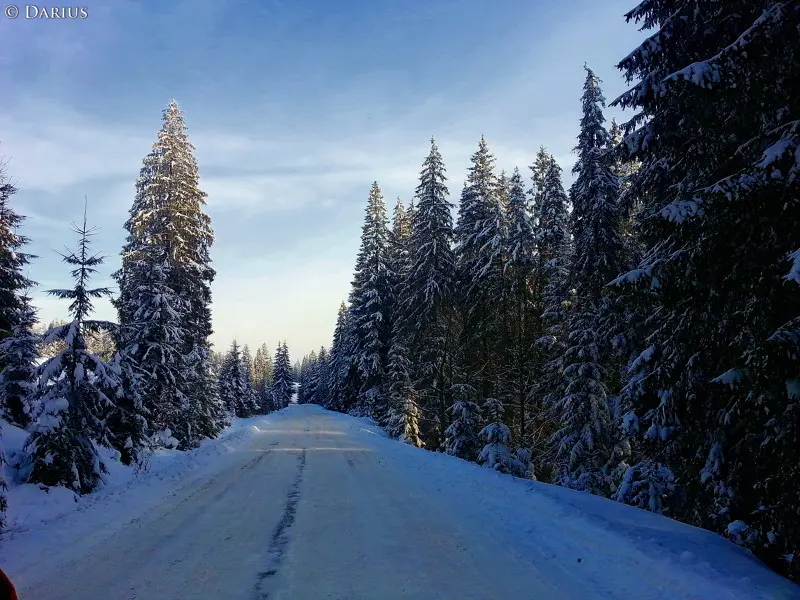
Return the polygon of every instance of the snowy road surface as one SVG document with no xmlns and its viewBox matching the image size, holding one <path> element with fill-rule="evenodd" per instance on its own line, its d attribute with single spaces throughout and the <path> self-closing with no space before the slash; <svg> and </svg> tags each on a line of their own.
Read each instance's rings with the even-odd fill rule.
<svg viewBox="0 0 800 600">
<path fill-rule="evenodd" d="M 94 510 L 109 520 L 109 508 L 101 503 L 53 522 L 31 534 L 21 534 L 6 542 L 0 558 L 19 586 L 21 600 L 121 600 L 400 599 L 578 599 L 605 598 L 714 599 L 799 598 L 797 587 L 773 574 L 735 546 L 712 534 L 605 500 L 533 482 L 513 479 L 456 459 L 403 446 L 362 421 L 309 406 L 293 406 L 278 414 L 254 420 L 246 441 L 201 475 L 182 480 L 160 499 L 136 505 L 136 486 L 128 490 L 117 527 L 91 526 Z"/>
</svg>

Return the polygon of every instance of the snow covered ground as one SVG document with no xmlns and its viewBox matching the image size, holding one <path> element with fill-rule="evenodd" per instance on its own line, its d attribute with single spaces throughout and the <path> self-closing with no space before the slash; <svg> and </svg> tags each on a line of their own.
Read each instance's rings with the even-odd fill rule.
<svg viewBox="0 0 800 600">
<path fill-rule="evenodd" d="M 747 553 L 719 536 L 617 503 L 549 485 L 514 479 L 453 458 L 412 448 L 387 438 L 379 429 L 363 421 L 307 405 L 295 405 L 267 417 L 238 421 L 223 437 L 189 453 L 164 453 L 154 457 L 150 471 L 134 479 L 128 470 L 115 471 L 107 488 L 76 503 L 68 493 L 44 492 L 25 486 L 10 490 L 11 516 L 18 523 L 1 541 L 0 563 L 21 589 L 21 599 L 149 600 L 236 599 L 492 599 L 496 598 L 577 599 L 800 599 L 800 588 L 769 571 Z"/>
</svg>

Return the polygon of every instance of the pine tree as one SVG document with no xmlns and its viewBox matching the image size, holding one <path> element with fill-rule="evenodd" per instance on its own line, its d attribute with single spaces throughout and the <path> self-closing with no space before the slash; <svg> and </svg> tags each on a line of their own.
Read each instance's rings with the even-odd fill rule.
<svg viewBox="0 0 800 600">
<path fill-rule="evenodd" d="M 122 340 L 122 346 L 131 346 L 131 339 L 146 337 L 138 328 L 148 328 L 150 324 L 134 319 L 141 304 L 153 305 L 145 296 L 150 267 L 158 265 L 165 280 L 163 284 L 176 296 L 171 308 L 179 309 L 180 335 L 172 339 L 171 343 L 181 344 L 164 355 L 178 362 L 169 366 L 170 370 L 181 373 L 181 377 L 174 380 L 175 392 L 171 408 L 162 403 L 151 416 L 155 422 L 171 422 L 171 430 L 184 449 L 195 446 L 201 437 L 215 435 L 218 429 L 219 406 L 211 382 L 210 347 L 208 340 L 211 333 L 210 286 L 215 274 L 210 265 L 209 250 L 213 240 L 209 217 L 203 211 L 206 195 L 198 188 L 198 169 L 182 114 L 176 102 L 172 100 L 163 114 L 163 124 L 152 150 L 144 160 L 136 188 L 136 196 L 125 226 L 128 236 L 122 252 L 122 267 L 115 275 L 120 287 L 120 295 L 115 302 L 124 334 L 132 337 Z M 153 399 L 145 399 L 145 406 L 154 405 Z M 133 358 L 138 363 L 143 357 L 139 352 Z"/>
<path fill-rule="evenodd" d="M 504 277 L 508 285 L 506 295 L 508 302 L 506 353 L 507 364 L 505 378 L 518 413 L 519 435 L 521 441 L 527 440 L 528 432 L 526 428 L 529 419 L 536 416 L 528 410 L 532 392 L 531 376 L 535 367 L 534 341 L 540 329 L 536 308 L 537 296 L 535 272 L 536 264 L 536 236 L 520 172 L 516 168 L 509 182 L 507 218 L 508 225 L 504 240 Z"/>
<path fill-rule="evenodd" d="M 488 424 L 480 431 L 479 435 L 486 443 L 477 458 L 477 462 L 502 473 L 523 477 L 527 475 L 527 466 L 511 452 L 511 431 L 503 421 L 504 406 L 500 400 L 493 398 L 489 398 L 484 405 Z"/>
<path fill-rule="evenodd" d="M 402 318 L 402 332 L 406 337 L 411 361 L 411 378 L 418 393 L 419 405 L 429 424 L 422 433 L 426 446 L 436 448 L 441 444 L 448 421 L 447 412 L 450 395 L 450 369 L 457 331 L 453 299 L 455 288 L 455 258 L 452 248 L 453 235 L 452 204 L 447 200 L 446 171 L 436 143 L 431 138 L 431 150 L 423 165 L 415 195 L 415 206 L 409 243 L 409 275 L 401 302 L 406 308 Z"/>
<path fill-rule="evenodd" d="M 114 405 L 105 416 L 109 432 L 110 445 L 120 453 L 120 460 L 123 464 L 139 466 L 146 464 L 146 459 L 152 447 L 150 436 L 150 426 L 147 420 L 147 412 L 142 402 L 141 390 L 142 372 L 133 363 L 125 350 L 119 350 L 111 358 L 109 367 L 116 375 L 112 387 L 104 391 L 113 401 Z M 119 339 L 118 327 L 115 327 L 115 338 Z M 115 384 L 118 377 L 119 385 Z"/>
<path fill-rule="evenodd" d="M 476 390 L 468 384 L 455 384 L 454 389 L 454 401 L 449 410 L 452 420 L 445 432 L 444 450 L 447 454 L 471 461 L 476 459 L 480 451 L 480 445 L 479 434 L 481 430 L 481 420 L 480 409 L 474 401 Z"/>
<path fill-rule="evenodd" d="M 327 387 L 327 397 L 325 407 L 331 410 L 343 412 L 345 408 L 344 388 L 350 360 L 345 344 L 348 327 L 347 321 L 348 317 L 348 309 L 343 301 L 339 309 L 330 352 L 329 363 L 329 373 Z"/>
<path fill-rule="evenodd" d="M 25 291 L 35 284 L 22 273 L 33 257 L 21 250 L 30 240 L 16 231 L 25 219 L 11 208 L 11 198 L 17 190 L 5 176 L 4 164 L 0 164 L 0 344 L 0 392 L 0 414 L 13 424 L 23 427 L 30 422 L 30 408 L 27 397 L 31 381 L 31 370 L 36 359 L 35 350 L 31 345 L 34 340 L 30 338 L 35 318 Z"/>
<path fill-rule="evenodd" d="M 316 404 L 320 406 L 325 406 L 327 401 L 327 396 L 329 376 L 329 354 L 325 347 L 320 347 L 317 357 L 315 376 L 315 380 L 313 383 L 313 392 L 309 398 L 309 402 Z"/>
<path fill-rule="evenodd" d="M 312 350 L 312 352 L 302 358 L 299 378 L 299 385 L 297 397 L 297 404 L 303 404 L 312 403 L 313 399 L 316 394 L 316 388 L 318 383 L 317 366 L 318 361 L 316 352 Z"/>
<path fill-rule="evenodd" d="M 25 253 L 20 250 L 29 242 L 28 238 L 19 234 L 17 230 L 25 218 L 14 211 L 10 204 L 11 198 L 17 190 L 5 176 L 4 165 L 0 164 L 0 339 L 11 336 L 24 308 L 22 299 L 25 291 L 35 284 L 23 274 L 23 270 L 34 256 Z M 0 369 L 4 366 L 0 362 Z"/>
<path fill-rule="evenodd" d="M 420 413 L 416 400 L 416 394 L 410 378 L 410 369 L 411 365 L 408 355 L 408 348 L 399 331 L 399 324 L 395 329 L 395 333 L 388 357 L 387 412 L 384 425 L 388 433 L 393 437 L 420 448 L 423 444 L 420 433 Z"/>
<path fill-rule="evenodd" d="M 234 340 L 225 359 L 219 379 L 219 395 L 228 413 L 240 418 L 246 418 L 255 414 L 256 409 L 252 387 L 250 383 L 248 362 L 236 340 Z"/>
<path fill-rule="evenodd" d="M 530 167 L 532 174 L 532 185 L 529 209 L 534 225 L 538 225 L 539 221 L 542 217 L 543 204 L 544 198 L 547 188 L 546 180 L 551 165 L 554 161 L 553 157 L 544 146 L 541 146 L 537 154 L 534 162 Z"/>
<path fill-rule="evenodd" d="M 570 216 L 574 245 L 570 267 L 570 278 L 575 291 L 575 299 L 568 315 L 568 347 L 564 356 L 564 376 L 567 382 L 563 398 L 555 405 L 560 415 L 560 427 L 553 438 L 558 444 L 558 481 L 562 484 L 600 494 L 607 494 L 611 492 L 610 465 L 616 439 L 609 407 L 609 352 L 600 330 L 608 310 L 604 288 L 621 270 L 624 245 L 619 231 L 620 223 L 617 205 L 619 193 L 618 180 L 612 169 L 612 157 L 608 150 L 609 140 L 602 109 L 605 105 L 598 79 L 591 69 L 585 67 L 587 73 L 582 100 L 583 113 L 576 151 L 579 159 L 573 169 L 576 179 L 570 190 L 573 210 Z"/>
<path fill-rule="evenodd" d="M 241 402 L 241 411 L 243 416 L 248 417 L 253 416 L 259 413 L 260 409 L 253 382 L 253 360 L 249 348 L 246 344 L 242 349 L 241 356 L 241 367 L 242 387 L 244 391 Z"/>
<path fill-rule="evenodd" d="M 15 323 L 12 328 L 11 335 L 0 341 L 0 364 L 5 365 L 0 373 L 0 398 L 2 398 L 2 418 L 17 427 L 26 428 L 35 414 L 34 397 L 38 381 L 36 365 L 39 359 L 39 337 L 32 332 L 36 321 L 36 313 L 29 296 L 23 295 L 19 300 L 21 305 L 18 312 L 14 317 Z"/>
<path fill-rule="evenodd" d="M 143 409 L 147 415 L 152 438 L 155 444 L 176 447 L 180 442 L 179 432 L 184 425 L 183 419 L 188 409 L 189 400 L 187 396 L 186 365 L 181 351 L 187 334 L 181 316 L 186 309 L 186 303 L 174 288 L 173 264 L 164 248 L 153 247 L 147 249 L 147 259 L 128 262 L 126 272 L 131 278 L 126 285 L 126 308 L 137 307 L 126 317 L 127 323 L 121 325 L 121 369 L 137 375 L 133 381 Z M 156 260 L 157 253 L 161 254 L 160 260 Z"/>
<path fill-rule="evenodd" d="M 253 380 L 256 397 L 259 407 L 259 412 L 263 414 L 270 412 L 271 408 L 270 388 L 272 381 L 272 377 L 273 359 L 265 343 L 263 343 L 256 353 L 254 364 L 254 375 Z"/>
<path fill-rule="evenodd" d="M 294 391 L 295 375 L 292 367 L 286 342 L 282 342 L 277 348 L 275 355 L 273 371 L 274 380 L 271 389 L 271 393 L 273 410 L 279 410 L 285 408 L 290 404 Z"/>
<path fill-rule="evenodd" d="M 391 275 L 389 269 L 389 234 L 384 201 L 378 183 L 373 182 L 369 197 L 349 303 L 350 311 L 349 325 L 352 337 L 352 360 L 360 375 L 361 385 L 359 392 L 358 409 L 361 414 L 376 418 L 383 410 L 384 378 L 390 331 L 388 330 L 391 295 Z"/>
<path fill-rule="evenodd" d="M 107 469 L 98 452 L 97 445 L 109 445 L 109 431 L 102 416 L 115 405 L 105 390 L 119 388 L 122 384 L 114 370 L 99 358 L 88 351 L 86 344 L 86 332 L 113 327 L 108 323 L 88 319 L 93 310 L 92 299 L 110 295 L 108 288 L 88 288 L 88 281 L 103 262 L 102 257 L 90 254 L 90 238 L 94 231 L 87 227 L 85 214 L 83 224 L 73 228 L 79 239 L 78 250 L 62 255 L 65 263 L 73 267 L 71 273 L 76 286 L 72 289 L 57 289 L 47 292 L 57 297 L 70 300 L 71 322 L 51 329 L 44 335 L 45 342 L 57 339 L 64 340 L 64 350 L 42 364 L 38 399 L 43 409 L 32 427 L 24 448 L 26 456 L 21 472 L 29 483 L 39 483 L 49 486 L 65 486 L 80 494 L 91 492 L 98 486 Z"/>
<path fill-rule="evenodd" d="M 388 271 L 389 275 L 389 303 L 390 332 L 394 327 L 395 323 L 402 320 L 404 310 L 403 303 L 405 296 L 404 292 L 410 272 L 410 242 L 413 213 L 410 207 L 407 212 L 399 198 L 393 211 L 392 228 L 389 238 Z"/>
<path fill-rule="evenodd" d="M 218 388 L 217 384 L 218 378 L 210 344 L 200 346 L 196 351 L 197 356 L 198 374 L 197 384 L 204 383 L 204 391 L 201 402 L 197 403 L 197 410 L 198 418 L 197 431 L 200 436 L 206 438 L 216 438 L 224 429 L 230 425 L 228 414 L 218 393 Z"/>
<path fill-rule="evenodd" d="M 497 381 L 496 349 L 502 338 L 502 316 L 497 308 L 503 301 L 504 288 L 503 271 L 503 226 L 504 220 L 501 202 L 501 186 L 493 171 L 494 159 L 485 140 L 482 136 L 477 150 L 471 158 L 472 163 L 461 197 L 455 234 L 460 306 L 463 320 L 462 341 L 466 362 L 464 368 L 469 375 L 467 383 L 478 387 L 480 396 L 485 399 L 491 394 Z"/>
<path fill-rule="evenodd" d="M 735 0 L 723 3 L 643 2 L 626 16 L 656 31 L 618 65 L 633 85 L 616 103 L 639 111 L 627 125 L 626 148 L 643 163 L 632 184 L 643 203 L 641 229 L 647 252 L 637 268 L 618 280 L 636 290 L 634 312 L 647 315 L 646 338 L 625 389 L 631 409 L 626 421 L 643 436 L 642 459 L 669 468 L 680 483 L 679 503 L 667 493 L 654 505 L 668 505 L 671 516 L 727 534 L 729 525 L 741 520 L 730 535 L 782 572 L 800 578 L 800 562 L 790 560 L 800 552 L 800 523 L 797 518 L 800 439 L 796 407 L 800 336 L 800 264 L 796 232 L 800 214 L 796 149 L 800 145 L 797 29 L 800 19 L 796 4 L 774 0 L 757 3 Z M 661 495 L 657 478 L 652 487 Z"/>
</svg>

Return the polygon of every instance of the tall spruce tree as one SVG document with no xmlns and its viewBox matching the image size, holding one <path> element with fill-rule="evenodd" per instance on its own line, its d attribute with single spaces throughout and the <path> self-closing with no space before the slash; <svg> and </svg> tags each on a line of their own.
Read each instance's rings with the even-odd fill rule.
<svg viewBox="0 0 800 600">
<path fill-rule="evenodd" d="M 345 410 L 345 382 L 349 368 L 350 360 L 346 346 L 348 311 L 346 304 L 342 302 L 339 308 L 330 351 L 327 387 L 326 408 L 341 412 Z"/>
<path fill-rule="evenodd" d="M 453 300 L 455 289 L 455 258 L 452 247 L 453 235 L 452 204 L 447 200 L 446 171 L 436 141 L 431 139 L 430 152 L 423 164 L 415 194 L 415 206 L 409 243 L 409 272 L 402 302 L 405 308 L 400 327 L 407 341 L 411 366 L 411 375 L 426 425 L 422 427 L 422 436 L 426 446 L 436 448 L 441 445 L 449 419 L 447 413 L 450 397 L 452 361 L 457 331 L 457 323 Z"/>
<path fill-rule="evenodd" d="M 401 333 L 401 326 L 397 324 L 394 332 L 393 339 L 388 358 L 387 389 L 387 411 L 384 426 L 390 435 L 405 442 L 418 447 L 422 446 L 423 442 L 420 433 L 420 412 L 416 398 L 417 394 L 413 387 L 410 374 L 411 362 L 408 355 L 408 347 Z"/>
<path fill-rule="evenodd" d="M 220 398 L 228 413 L 241 418 L 245 418 L 251 416 L 256 412 L 248 365 L 243 351 L 236 340 L 234 340 L 225 358 L 219 377 L 218 389 Z"/>
<path fill-rule="evenodd" d="M 796 230 L 800 215 L 797 150 L 800 145 L 800 64 L 797 41 L 800 12 L 796 2 L 773 1 L 688 4 L 670 0 L 641 3 L 626 16 L 656 31 L 618 65 L 634 85 L 616 104 L 639 110 L 627 127 L 626 147 L 643 162 L 632 183 L 643 203 L 641 228 L 647 251 L 639 267 L 619 280 L 637 290 L 635 311 L 647 315 L 647 338 L 626 387 L 631 409 L 628 421 L 645 439 L 642 458 L 674 471 L 681 493 L 663 498 L 673 516 L 729 535 L 785 574 L 800 578 L 800 537 L 798 476 L 800 467 L 800 424 L 796 409 L 800 335 L 800 264 Z"/>
<path fill-rule="evenodd" d="M 248 417 L 260 413 L 260 407 L 253 380 L 254 371 L 253 366 L 253 359 L 249 347 L 244 345 L 241 352 L 241 367 L 243 382 L 243 386 L 245 393 L 242 399 L 242 414 Z"/>
<path fill-rule="evenodd" d="M 295 375 L 294 370 L 291 364 L 288 348 L 285 341 L 278 345 L 275 355 L 273 371 L 273 375 L 274 379 L 271 387 L 271 391 L 273 410 L 279 410 L 288 406 L 294 393 Z"/>
<path fill-rule="evenodd" d="M 122 253 L 122 267 L 115 275 L 121 292 L 116 302 L 123 333 L 123 346 L 132 348 L 134 339 L 146 337 L 150 322 L 135 320 L 141 304 L 152 304 L 146 297 L 150 266 L 158 265 L 166 286 L 174 297 L 171 309 L 179 311 L 171 317 L 179 321 L 180 335 L 173 336 L 169 343 L 176 345 L 163 356 L 174 362 L 166 367 L 182 376 L 173 380 L 172 407 L 166 394 L 159 399 L 144 397 L 144 403 L 156 423 L 169 423 L 172 434 L 184 449 L 196 445 L 199 439 L 218 434 L 221 411 L 211 381 L 210 347 L 208 338 L 211 333 L 210 284 L 215 274 L 210 265 L 209 250 L 213 240 L 209 217 L 204 213 L 205 193 L 200 190 L 197 165 L 182 114 L 176 102 L 172 101 L 163 113 L 162 126 L 152 150 L 145 158 L 136 187 L 136 196 L 125 226 L 128 235 Z M 132 360 L 137 363 L 142 361 L 145 348 L 132 353 Z"/>
<path fill-rule="evenodd" d="M 31 330 L 34 317 L 25 291 L 35 284 L 23 273 L 33 256 L 22 250 L 29 240 L 17 231 L 25 218 L 15 212 L 10 201 L 17 190 L 5 174 L 5 164 L 0 164 L 0 341 L 5 340 L 0 348 L 0 383 L 3 393 L 0 397 L 0 413 L 13 424 L 24 428 L 30 421 L 30 417 L 27 396 L 31 381 L 30 374 L 36 358 L 31 352 Z"/>
<path fill-rule="evenodd" d="M 503 231 L 504 218 L 501 203 L 501 185 L 493 171 L 495 160 L 482 136 L 477 151 L 473 154 L 467 180 L 462 192 L 455 231 L 459 300 L 463 323 L 461 344 L 466 362 L 463 366 L 468 376 L 467 383 L 476 388 L 480 397 L 485 400 L 492 394 L 498 378 L 497 351 L 502 339 L 502 314 L 497 307 L 502 303 L 504 294 L 503 263 L 504 236 Z"/>
<path fill-rule="evenodd" d="M 321 406 L 325 406 L 326 402 L 329 376 L 329 352 L 323 345 L 318 352 L 313 384 L 313 392 L 309 397 L 309 402 Z"/>
<path fill-rule="evenodd" d="M 147 258 L 128 262 L 126 272 L 130 279 L 125 293 L 127 308 L 137 307 L 128 316 L 128 322 L 121 325 L 121 338 L 123 345 L 121 355 L 122 369 L 138 375 L 134 380 L 143 409 L 147 413 L 154 444 L 174 447 L 180 443 L 179 433 L 189 402 L 186 380 L 186 367 L 182 350 L 187 333 L 181 316 L 187 304 L 174 287 L 173 264 L 165 248 L 157 246 L 146 249 Z"/>
<path fill-rule="evenodd" d="M 574 243 L 570 266 L 570 280 L 575 292 L 574 302 L 568 314 L 568 347 L 564 355 L 566 388 L 556 407 L 560 414 L 560 427 L 554 438 L 558 445 L 558 481 L 562 484 L 599 494 L 609 494 L 612 486 L 610 468 L 616 438 L 609 405 L 608 368 L 609 350 L 600 330 L 607 308 L 605 286 L 620 272 L 624 245 L 619 231 L 620 223 L 617 205 L 619 190 L 618 180 L 613 171 L 612 155 L 608 151 L 609 139 L 602 110 L 605 100 L 600 89 L 600 81 L 591 69 L 585 66 L 586 77 L 582 99 L 582 115 L 576 150 L 578 158 L 573 170 L 577 178 L 569 191 L 573 207 L 570 222 Z"/>
<path fill-rule="evenodd" d="M 359 372 L 361 384 L 357 406 L 360 413 L 367 416 L 379 418 L 384 409 L 384 380 L 390 332 L 391 288 L 389 233 L 384 200 L 377 182 L 373 182 L 369 196 L 349 302 L 350 316 L 348 323 L 352 338 L 351 360 Z"/>
<path fill-rule="evenodd" d="M 272 410 L 271 405 L 270 388 L 272 381 L 273 358 L 266 344 L 262 343 L 256 353 L 254 364 L 254 385 L 257 401 L 259 406 L 259 410 L 263 415 Z"/>
<path fill-rule="evenodd" d="M 532 185 L 529 206 L 531 217 L 536 226 L 543 215 L 541 213 L 542 209 L 543 196 L 546 189 L 546 182 L 547 176 L 550 166 L 554 159 L 544 146 L 540 146 L 533 164 L 529 167 L 531 170 Z"/>
<path fill-rule="evenodd" d="M 302 358 L 298 381 L 297 404 L 303 404 L 312 403 L 318 381 L 316 373 L 317 362 L 318 362 L 316 351 L 313 350 Z"/>
<path fill-rule="evenodd" d="M 536 417 L 529 410 L 533 383 L 532 378 L 535 366 L 534 342 L 539 331 L 539 316 L 536 310 L 537 297 L 535 288 L 536 248 L 536 237 L 521 174 L 516 168 L 509 182 L 507 217 L 508 225 L 504 240 L 504 265 L 503 274 L 507 285 L 508 313 L 506 318 L 507 332 L 505 359 L 507 363 L 504 377 L 511 400 L 516 407 L 518 428 L 517 432 L 522 442 L 526 442 L 528 436 L 527 425 L 529 420 Z"/>
<path fill-rule="evenodd" d="M 41 405 L 41 412 L 32 427 L 24 448 L 25 458 L 21 473 L 27 482 L 66 487 L 80 494 L 91 492 L 99 485 L 107 469 L 97 449 L 97 445 L 110 446 L 109 432 L 104 415 L 115 406 L 107 390 L 118 389 L 122 384 L 115 370 L 87 349 L 86 332 L 114 327 L 110 323 L 88 319 L 93 310 L 92 300 L 110 295 L 108 288 L 89 288 L 89 280 L 103 262 L 102 257 L 90 253 L 90 238 L 94 231 L 87 227 L 85 214 L 83 224 L 72 228 L 78 236 L 78 249 L 61 256 L 70 267 L 75 288 L 48 290 L 50 294 L 70 301 L 71 322 L 51 328 L 44 336 L 44 341 L 63 340 L 63 350 L 40 366 L 40 385 L 37 398 Z"/>
<path fill-rule="evenodd" d="M 390 332 L 394 327 L 395 323 L 402 321 L 404 293 L 409 275 L 410 265 L 410 257 L 409 250 L 413 213 L 406 210 L 399 197 L 393 211 L 392 227 L 389 237 L 388 270 L 389 276 L 389 306 L 388 315 Z"/>
</svg>

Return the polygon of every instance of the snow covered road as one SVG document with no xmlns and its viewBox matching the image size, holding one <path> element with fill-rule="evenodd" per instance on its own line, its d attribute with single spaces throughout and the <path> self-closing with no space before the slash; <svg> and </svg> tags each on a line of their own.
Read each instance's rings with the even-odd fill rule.
<svg viewBox="0 0 800 600">
<path fill-rule="evenodd" d="M 746 553 L 718 536 L 612 502 L 533 482 L 517 480 L 456 459 L 403 446 L 362 421 L 307 405 L 295 406 L 256 422 L 252 435 L 215 468 L 181 484 L 158 503 L 138 508 L 129 502 L 120 507 L 122 526 L 81 536 L 53 551 L 41 535 L 42 552 L 32 552 L 24 534 L 4 544 L 2 555 L 20 589 L 21 600 L 185 600 L 220 598 L 227 600 L 330 599 L 579 599 L 603 598 L 714 599 L 799 598 L 798 588 L 764 568 Z M 91 520 L 91 506 L 68 523 L 49 523 L 48 538 L 63 541 L 81 519 Z"/>
</svg>

